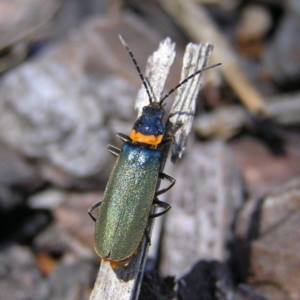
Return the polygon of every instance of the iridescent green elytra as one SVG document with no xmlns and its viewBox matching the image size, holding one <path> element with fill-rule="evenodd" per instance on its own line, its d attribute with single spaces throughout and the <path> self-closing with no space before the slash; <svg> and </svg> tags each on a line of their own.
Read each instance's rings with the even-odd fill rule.
<svg viewBox="0 0 300 300">
<path fill-rule="evenodd" d="M 106 188 L 101 206 L 100 206 L 95 228 L 95 248 L 98 255 L 113 261 L 122 261 L 131 256 L 138 246 L 144 234 L 153 201 L 159 173 L 160 156 L 160 152 L 154 149 L 150 149 L 126 142 L 123 146 L 115 165 Z"/>
</svg>

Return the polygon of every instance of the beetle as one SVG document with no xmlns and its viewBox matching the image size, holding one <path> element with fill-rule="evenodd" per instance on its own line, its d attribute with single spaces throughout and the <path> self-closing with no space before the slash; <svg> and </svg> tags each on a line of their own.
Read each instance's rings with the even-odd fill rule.
<svg viewBox="0 0 300 300">
<path fill-rule="evenodd" d="M 94 236 L 96 253 L 101 257 L 103 261 L 109 261 L 111 266 L 116 268 L 122 265 L 128 265 L 133 255 L 137 249 L 147 228 L 148 219 L 160 216 L 166 213 L 172 206 L 160 200 L 156 197 L 169 190 L 175 183 L 175 179 L 168 175 L 160 172 L 161 160 L 161 153 L 158 148 L 160 145 L 172 142 L 172 138 L 164 138 L 165 128 L 162 119 L 164 115 L 163 103 L 166 98 L 179 87 L 187 81 L 204 70 L 200 70 L 191 75 L 171 90 L 158 102 L 154 102 L 150 94 L 148 87 L 149 83 L 144 78 L 130 49 L 120 35 L 119 36 L 122 43 L 131 57 L 133 61 L 148 95 L 149 101 L 149 105 L 143 108 L 142 116 L 138 118 L 133 127 L 129 136 L 118 131 L 117 135 L 124 143 L 121 150 L 109 144 L 108 149 L 117 159 L 107 184 L 102 200 L 89 208 L 88 213 L 95 222 L 95 229 Z M 159 179 L 167 180 L 170 183 L 168 187 L 158 191 L 156 191 L 157 184 Z M 163 211 L 150 215 L 151 209 L 153 205 L 163 208 Z M 97 219 L 91 214 L 99 207 Z"/>
</svg>

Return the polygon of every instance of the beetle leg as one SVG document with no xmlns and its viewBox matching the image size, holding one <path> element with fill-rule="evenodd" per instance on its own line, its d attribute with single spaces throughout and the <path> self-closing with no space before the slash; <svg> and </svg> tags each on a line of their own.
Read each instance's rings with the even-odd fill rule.
<svg viewBox="0 0 300 300">
<path fill-rule="evenodd" d="M 145 232 L 145 234 L 146 240 L 149 246 L 151 246 L 151 241 L 148 229 L 146 227 Z"/>
<path fill-rule="evenodd" d="M 88 210 L 88 212 L 93 221 L 95 221 L 96 223 L 96 219 L 92 214 L 92 212 L 96 209 L 101 205 L 102 201 L 100 201 L 91 206 Z"/>
<path fill-rule="evenodd" d="M 164 214 L 168 211 L 169 211 L 171 207 L 168 203 L 158 200 L 158 198 L 155 198 L 153 202 L 153 204 L 163 208 L 165 208 L 165 210 L 161 212 L 153 214 L 150 215 L 149 218 L 155 218 Z"/>
<path fill-rule="evenodd" d="M 118 148 L 114 146 L 110 145 L 108 145 L 107 148 L 110 153 L 117 157 L 119 156 L 121 150 Z"/>
<path fill-rule="evenodd" d="M 132 139 L 128 136 L 120 132 L 118 132 L 117 134 L 117 138 L 118 136 L 122 141 L 127 142 L 132 142 Z"/>
<path fill-rule="evenodd" d="M 160 145 L 164 145 L 171 144 L 173 141 L 174 143 L 174 137 L 172 136 L 170 137 L 168 137 L 164 138 L 160 144 Z"/>
<path fill-rule="evenodd" d="M 166 188 L 162 189 L 158 191 L 156 191 L 155 196 L 158 196 L 166 192 L 170 189 L 172 188 L 176 181 L 177 180 L 172 177 L 164 173 L 159 173 L 159 178 L 165 180 L 169 181 L 171 184 Z"/>
</svg>

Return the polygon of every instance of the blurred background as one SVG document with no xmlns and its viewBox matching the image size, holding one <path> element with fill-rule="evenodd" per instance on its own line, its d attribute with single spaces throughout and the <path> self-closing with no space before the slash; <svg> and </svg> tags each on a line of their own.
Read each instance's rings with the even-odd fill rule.
<svg viewBox="0 0 300 300">
<path fill-rule="evenodd" d="M 86 212 L 89 207 L 100 200 L 115 160 L 106 149 L 107 144 L 122 146 L 114 134 L 119 130 L 128 134 L 135 119 L 134 102 L 141 82 L 132 62 L 118 38 L 120 33 L 132 50 L 143 73 L 148 58 L 166 36 L 176 43 L 176 57 L 166 84 L 166 92 L 179 82 L 183 54 L 187 43 L 211 43 L 215 46 L 209 64 L 222 62 L 222 66 L 206 72 L 198 101 L 194 124 L 185 155 L 176 165 L 168 164 L 166 172 L 177 179 L 176 186 L 163 198 L 173 207 L 155 231 L 148 262 L 140 299 L 230 299 L 300 299 L 299 233 L 300 219 L 300 39 L 300 2 L 296 0 L 110 0 L 0 0 L 0 300 L 49 299 L 89 299 L 100 261 L 93 248 L 94 224 Z M 155 282 L 161 289 L 149 288 L 149 282 Z"/>
</svg>

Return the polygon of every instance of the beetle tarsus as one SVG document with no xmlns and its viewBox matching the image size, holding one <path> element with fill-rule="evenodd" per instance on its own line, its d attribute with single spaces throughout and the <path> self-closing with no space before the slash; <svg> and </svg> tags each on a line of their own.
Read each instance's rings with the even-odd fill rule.
<svg viewBox="0 0 300 300">
<path fill-rule="evenodd" d="M 161 212 L 153 214 L 150 215 L 149 218 L 155 218 L 163 215 L 171 209 L 171 207 L 168 203 L 161 201 L 157 198 L 155 198 L 153 202 L 153 204 L 158 206 L 159 207 L 165 208 L 165 210 Z"/>
<path fill-rule="evenodd" d="M 166 174 L 161 172 L 160 174 L 159 172 L 159 178 L 163 180 L 169 181 L 171 184 L 166 188 L 162 189 L 158 191 L 156 191 L 155 196 L 158 196 L 166 192 L 172 188 L 176 181 L 177 180 L 172 177 Z"/>
<path fill-rule="evenodd" d="M 88 212 L 93 221 L 96 222 L 96 218 L 92 215 L 92 212 L 96 209 L 101 205 L 102 201 L 100 201 L 91 206 L 88 210 Z"/>
</svg>

